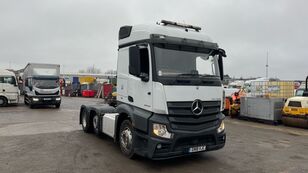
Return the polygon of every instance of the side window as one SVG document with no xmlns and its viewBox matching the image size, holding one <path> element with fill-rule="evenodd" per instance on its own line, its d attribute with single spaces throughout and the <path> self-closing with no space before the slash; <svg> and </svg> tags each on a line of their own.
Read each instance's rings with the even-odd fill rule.
<svg viewBox="0 0 308 173">
<path fill-rule="evenodd" d="M 145 74 L 149 75 L 149 53 L 147 47 L 143 47 L 133 46 L 129 48 L 129 72 L 130 74 L 135 76 L 140 77 L 141 74 Z"/>
<path fill-rule="evenodd" d="M 4 83 L 4 77 L 0 77 L 0 83 Z"/>
<path fill-rule="evenodd" d="M 141 48 L 140 51 L 140 64 L 141 68 L 140 72 L 143 73 L 149 74 L 149 53 L 147 48 Z"/>
<path fill-rule="evenodd" d="M 31 78 L 26 78 L 25 82 L 25 86 L 31 87 L 31 81 L 32 83 Z"/>
</svg>

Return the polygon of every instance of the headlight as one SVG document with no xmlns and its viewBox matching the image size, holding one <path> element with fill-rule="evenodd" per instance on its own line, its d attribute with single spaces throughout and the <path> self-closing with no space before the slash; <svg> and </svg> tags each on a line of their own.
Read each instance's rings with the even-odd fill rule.
<svg viewBox="0 0 308 173">
<path fill-rule="evenodd" d="M 55 101 L 60 101 L 62 99 L 59 97 L 55 99 L 57 100 Z"/>
<path fill-rule="evenodd" d="M 153 123 L 153 134 L 155 134 L 157 136 L 164 138 L 171 139 L 172 137 L 172 133 L 169 133 L 167 129 L 166 125 L 161 124 Z"/>
<path fill-rule="evenodd" d="M 39 101 L 39 99 L 37 98 L 33 98 L 33 101 Z"/>
<path fill-rule="evenodd" d="M 219 133 L 223 132 L 225 128 L 224 121 L 222 119 L 222 121 L 218 129 L 217 128 L 217 133 Z"/>
</svg>

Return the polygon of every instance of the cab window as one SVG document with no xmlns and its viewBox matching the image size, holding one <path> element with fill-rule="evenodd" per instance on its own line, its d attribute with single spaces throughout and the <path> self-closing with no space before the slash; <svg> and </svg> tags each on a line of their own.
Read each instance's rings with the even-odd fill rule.
<svg viewBox="0 0 308 173">
<path fill-rule="evenodd" d="M 0 83 L 4 83 L 9 84 L 16 85 L 16 82 L 15 77 L 11 76 L 6 76 L 8 77 L 0 77 Z"/>
</svg>

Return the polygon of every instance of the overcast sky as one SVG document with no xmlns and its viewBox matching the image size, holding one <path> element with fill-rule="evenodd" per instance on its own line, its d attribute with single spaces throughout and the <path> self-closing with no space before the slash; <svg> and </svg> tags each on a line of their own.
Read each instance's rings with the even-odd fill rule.
<svg viewBox="0 0 308 173">
<path fill-rule="evenodd" d="M 228 56 L 225 60 L 225 73 L 235 77 L 265 76 L 266 55 L 269 50 L 269 77 L 278 77 L 284 79 L 304 79 L 308 72 L 308 33 L 308 1 L 302 0 L 211 0 L 121 0 L 37 0 L 0 0 L 0 68 L 8 68 L 21 69 L 29 62 L 61 64 L 62 72 L 76 72 L 94 64 L 103 71 L 116 68 L 118 30 L 120 26 L 144 23 L 154 23 L 162 19 L 178 21 L 201 26 L 204 31 L 227 52 Z"/>
</svg>

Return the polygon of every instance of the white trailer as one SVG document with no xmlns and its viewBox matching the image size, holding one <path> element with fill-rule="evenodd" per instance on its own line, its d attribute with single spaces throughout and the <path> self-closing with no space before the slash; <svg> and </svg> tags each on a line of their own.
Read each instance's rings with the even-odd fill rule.
<svg viewBox="0 0 308 173">
<path fill-rule="evenodd" d="M 19 100 L 19 90 L 17 84 L 16 78 L 14 73 L 10 71 L 2 69 L 0 69 L 0 107 L 6 106 L 8 104 L 18 104 Z"/>
<path fill-rule="evenodd" d="M 23 74 L 23 84 L 24 100 L 25 104 L 30 106 L 32 108 L 37 105 L 55 105 L 58 109 L 61 103 L 60 90 L 59 80 L 60 70 L 60 65 L 54 64 L 47 64 L 29 63 L 25 68 Z"/>
<path fill-rule="evenodd" d="M 222 114 L 224 97 L 222 84 L 223 74 L 223 59 L 226 55 L 224 50 L 219 48 L 210 38 L 202 33 L 200 27 L 162 20 L 158 25 L 147 25 L 125 26 L 121 27 L 119 33 L 119 41 L 117 73 L 117 105 L 114 107 L 106 105 L 82 105 L 80 112 L 80 123 L 85 132 L 93 132 L 97 134 L 105 134 L 113 138 L 115 142 L 119 143 L 121 150 L 125 156 L 131 158 L 136 154 L 153 159 L 164 159 L 224 148 L 226 137 L 223 120 L 225 116 Z"/>
</svg>

